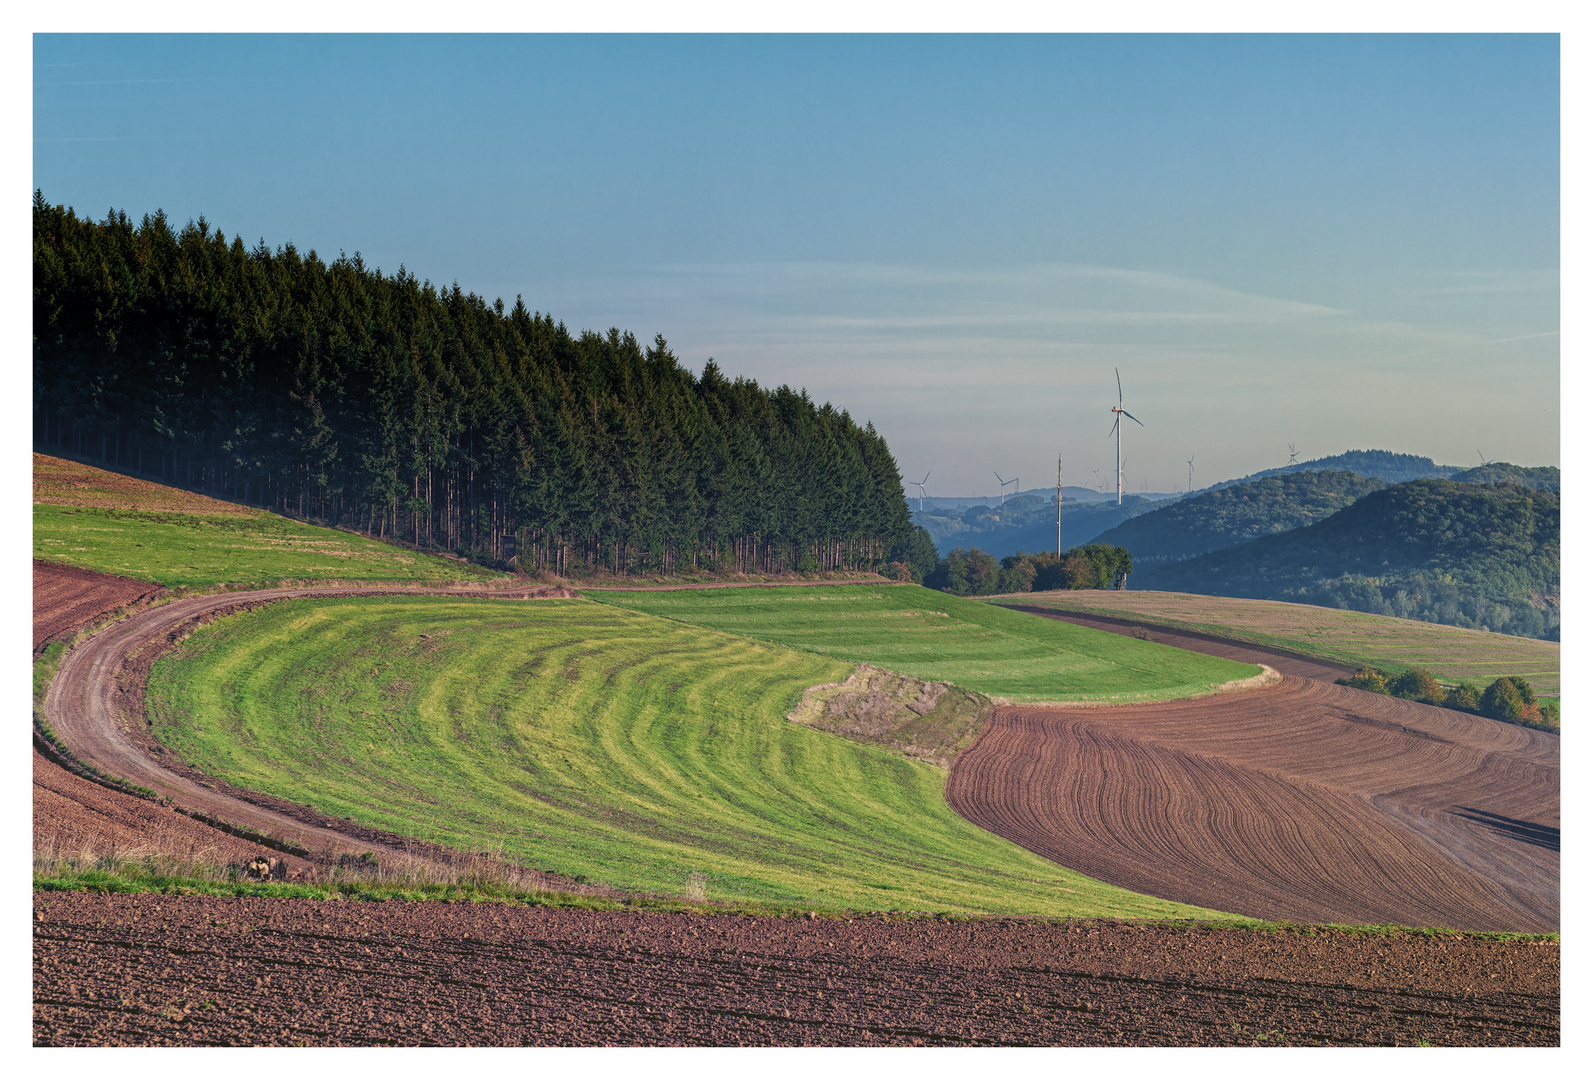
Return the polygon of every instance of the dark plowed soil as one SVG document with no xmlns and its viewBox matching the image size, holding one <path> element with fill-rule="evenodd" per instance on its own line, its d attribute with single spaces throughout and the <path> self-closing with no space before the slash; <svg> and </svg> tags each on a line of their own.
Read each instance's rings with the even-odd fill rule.
<svg viewBox="0 0 1593 1080">
<path fill-rule="evenodd" d="M 1004 707 L 950 770 L 947 801 L 969 820 L 1067 866 L 1135 891 L 1232 912 L 1297 922 L 1393 923 L 1484 930 L 1554 931 L 1559 923 L 1559 738 L 1535 730 L 1287 675 L 1266 689 L 1177 702 L 1097 708 Z"/>
<path fill-rule="evenodd" d="M 159 586 L 116 576 L 61 565 L 35 559 L 33 563 L 33 648 L 36 655 L 51 638 L 90 623 L 100 615 L 154 595 L 161 590 Z"/>
<path fill-rule="evenodd" d="M 1098 923 L 801 920 L 533 909 L 498 905 L 373 903 L 39 894 L 35 896 L 34 1040 L 36 1044 L 907 1045 L 1291 1045 L 1316 1044 L 1557 1045 L 1559 1041 L 1559 943 L 1287 933 Z"/>
</svg>

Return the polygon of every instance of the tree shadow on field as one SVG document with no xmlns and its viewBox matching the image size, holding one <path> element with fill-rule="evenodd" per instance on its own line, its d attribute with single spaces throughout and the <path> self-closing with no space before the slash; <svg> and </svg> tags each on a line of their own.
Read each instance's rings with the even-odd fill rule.
<svg viewBox="0 0 1593 1080">
<path fill-rule="evenodd" d="M 1468 807 L 1461 807 L 1451 812 L 1457 816 L 1479 823 L 1497 834 L 1555 851 L 1560 852 L 1560 828 L 1516 819 L 1490 812 Z"/>
</svg>

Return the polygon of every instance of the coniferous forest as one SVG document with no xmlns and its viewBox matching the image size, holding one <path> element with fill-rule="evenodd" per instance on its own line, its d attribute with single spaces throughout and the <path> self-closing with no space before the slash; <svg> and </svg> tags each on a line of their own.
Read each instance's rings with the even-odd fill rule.
<svg viewBox="0 0 1593 1080">
<path fill-rule="evenodd" d="M 629 332 L 573 334 L 551 316 L 424 282 L 402 269 L 386 275 L 354 256 L 324 262 L 315 252 L 230 240 L 203 219 L 175 229 L 162 214 L 89 220 L 36 194 L 34 204 L 34 412 L 35 444 L 228 498 L 422 547 L 455 551 L 493 564 L 558 574 L 604 569 L 617 573 L 831 571 L 880 568 L 909 554 L 914 535 L 898 469 L 883 437 L 830 404 L 816 405 L 805 392 L 726 377 L 711 359 L 698 377 L 681 365 L 661 336 L 645 349 Z"/>
</svg>

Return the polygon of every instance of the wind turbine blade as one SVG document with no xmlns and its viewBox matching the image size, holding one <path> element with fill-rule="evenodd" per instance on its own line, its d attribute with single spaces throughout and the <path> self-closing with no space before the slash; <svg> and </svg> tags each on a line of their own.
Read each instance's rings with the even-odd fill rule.
<svg viewBox="0 0 1593 1080">
<path fill-rule="evenodd" d="M 1127 417 L 1142 426 L 1144 426 L 1142 422 L 1139 421 L 1125 410 L 1126 411 L 1122 411 L 1122 415 Z"/>
<path fill-rule="evenodd" d="M 1118 428 L 1119 418 L 1114 416 L 1114 422 L 1108 433 L 1109 437 L 1117 431 Z"/>
<path fill-rule="evenodd" d="M 1119 394 L 1119 403 L 1121 406 L 1123 398 L 1120 374 L 1119 370 L 1114 367 L 1114 374 L 1116 375 Z"/>
</svg>

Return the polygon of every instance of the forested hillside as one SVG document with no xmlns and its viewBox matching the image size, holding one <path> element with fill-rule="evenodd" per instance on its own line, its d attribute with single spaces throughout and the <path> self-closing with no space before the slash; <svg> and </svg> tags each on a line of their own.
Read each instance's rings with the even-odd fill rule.
<svg viewBox="0 0 1593 1080">
<path fill-rule="evenodd" d="M 661 337 L 644 349 L 630 333 L 571 333 L 553 317 L 422 282 L 403 269 L 390 276 L 343 255 L 330 262 L 292 247 L 245 246 L 202 220 L 175 230 L 161 213 L 135 222 L 120 212 L 94 222 L 36 196 L 34 206 L 34 443 L 234 499 L 407 542 L 560 573 L 589 566 L 670 573 L 686 567 L 733 570 L 880 568 L 913 535 L 899 473 L 883 437 L 830 404 L 816 405 L 804 392 L 726 377 L 711 360 L 698 377 L 682 367 Z"/>
<path fill-rule="evenodd" d="M 1349 471 L 1363 477 L 1379 479 L 1390 484 L 1419 479 L 1448 479 L 1463 471 L 1463 467 L 1438 465 L 1429 457 L 1381 450 L 1351 450 L 1337 455 L 1259 471 L 1245 477 L 1216 484 L 1210 490 L 1234 486 L 1273 476 L 1314 471 Z"/>
<path fill-rule="evenodd" d="M 1339 471 L 1311 471 L 1280 475 L 1207 492 L 1170 503 L 1121 524 L 1097 536 L 1096 543 L 1128 547 L 1141 568 L 1158 563 L 1175 561 L 1321 521 L 1366 495 L 1387 486 L 1381 481 Z"/>
<path fill-rule="evenodd" d="M 1560 469 L 1554 466 L 1536 467 L 1523 467 L 1504 462 L 1486 464 L 1455 474 L 1451 479 L 1460 482 L 1485 484 L 1496 483 L 1508 483 L 1532 489 L 1558 492 L 1560 488 Z"/>
<path fill-rule="evenodd" d="M 1533 637 L 1558 638 L 1560 579 L 1559 495 L 1510 485 L 1480 485 L 1441 480 L 1418 480 L 1375 491 L 1318 524 L 1260 538 L 1182 562 L 1144 567 L 1133 578 L 1134 588 L 1304 602 Z"/>
</svg>

